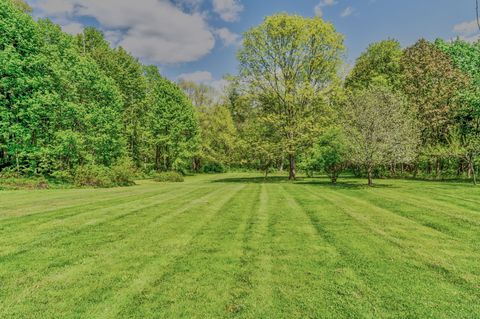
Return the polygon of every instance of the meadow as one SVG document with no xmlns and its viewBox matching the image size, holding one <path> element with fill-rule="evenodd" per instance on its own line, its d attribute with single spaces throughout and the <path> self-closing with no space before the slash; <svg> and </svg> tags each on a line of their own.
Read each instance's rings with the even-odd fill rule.
<svg viewBox="0 0 480 319">
<path fill-rule="evenodd" d="M 105 189 L 72 189 L 0 192 L 0 318 L 479 318 L 480 311 L 480 189 L 465 183 L 394 180 L 377 181 L 376 187 L 366 187 L 364 180 L 344 179 L 337 185 L 330 185 L 326 179 L 307 179 L 287 183 L 286 177 L 273 177 L 267 181 L 249 174 L 189 176 L 184 183 L 171 184 L 140 181 L 134 187 Z"/>
</svg>

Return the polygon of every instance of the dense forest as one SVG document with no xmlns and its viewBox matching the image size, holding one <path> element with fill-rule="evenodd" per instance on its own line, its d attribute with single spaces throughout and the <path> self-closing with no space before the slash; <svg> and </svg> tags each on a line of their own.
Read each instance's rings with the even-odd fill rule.
<svg viewBox="0 0 480 319">
<path fill-rule="evenodd" d="M 34 20 L 27 5 L 20 1 L 0 0 L 0 175 L 5 176 L 40 176 L 79 183 L 109 173 L 114 184 L 121 184 L 130 178 L 126 174 L 152 174 L 156 172 L 222 172 L 233 169 L 260 170 L 267 174 L 274 171 L 289 171 L 289 179 L 296 179 L 298 170 L 308 175 L 327 174 L 334 183 L 342 172 L 368 178 L 370 186 L 373 178 L 387 177 L 444 178 L 469 178 L 476 183 L 476 166 L 480 158 L 480 43 L 437 40 L 433 43 L 422 39 L 408 48 L 402 48 L 398 41 L 390 39 L 371 44 L 351 69 L 345 66 L 343 37 L 332 25 L 320 19 L 281 14 L 267 17 L 262 24 L 243 34 L 243 44 L 238 53 L 239 74 L 227 78 L 229 84 L 222 93 L 206 85 L 183 81 L 175 84 L 162 76 L 156 66 L 145 66 L 121 47 L 112 48 L 99 30 L 89 27 L 76 37 L 64 33 L 59 26 L 46 19 Z"/>
</svg>

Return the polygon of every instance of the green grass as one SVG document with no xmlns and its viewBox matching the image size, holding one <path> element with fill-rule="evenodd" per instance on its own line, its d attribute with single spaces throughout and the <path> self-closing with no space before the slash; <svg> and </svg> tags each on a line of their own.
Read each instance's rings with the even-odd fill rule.
<svg viewBox="0 0 480 319">
<path fill-rule="evenodd" d="M 479 318 L 480 312 L 480 188 L 462 183 L 445 183 L 410 181 L 382 181 L 374 188 L 363 187 L 365 180 L 346 180 L 335 187 L 320 179 L 288 183 L 282 178 L 274 178 L 266 183 L 251 174 L 188 177 L 185 183 L 171 184 L 143 182 L 131 188 L 18 191 L 0 191 L 0 318 Z"/>
</svg>

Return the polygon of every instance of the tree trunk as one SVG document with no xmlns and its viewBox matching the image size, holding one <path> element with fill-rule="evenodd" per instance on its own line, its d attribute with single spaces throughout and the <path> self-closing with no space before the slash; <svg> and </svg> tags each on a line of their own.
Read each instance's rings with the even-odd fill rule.
<svg viewBox="0 0 480 319">
<path fill-rule="evenodd" d="M 294 155 L 289 155 L 289 180 L 295 180 L 296 178 L 296 160 Z"/>
<path fill-rule="evenodd" d="M 155 159 L 155 169 L 158 171 L 160 171 L 161 161 L 161 155 L 160 146 L 156 146 Z"/>
<path fill-rule="evenodd" d="M 473 157 L 471 163 L 470 167 L 473 179 L 473 184 L 476 185 L 477 185 L 476 174 L 475 163 Z"/>
<path fill-rule="evenodd" d="M 370 167 L 368 167 L 367 172 L 368 182 L 368 186 L 371 186 L 369 187 L 373 186 L 372 172 L 372 168 Z"/>
</svg>

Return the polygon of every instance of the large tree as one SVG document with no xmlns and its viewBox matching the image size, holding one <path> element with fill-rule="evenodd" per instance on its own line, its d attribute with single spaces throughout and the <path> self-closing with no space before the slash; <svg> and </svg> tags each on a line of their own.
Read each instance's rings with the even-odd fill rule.
<svg viewBox="0 0 480 319">
<path fill-rule="evenodd" d="M 403 91 L 408 98 L 409 102 L 415 109 L 418 113 L 420 121 L 422 136 L 422 142 L 424 146 L 440 144 L 445 144 L 449 135 L 449 131 L 455 126 L 455 115 L 458 109 L 459 105 L 458 93 L 468 85 L 468 78 L 453 64 L 452 59 L 433 44 L 423 39 L 411 47 L 406 49 L 405 53 L 402 59 L 403 79 Z"/>
<path fill-rule="evenodd" d="M 354 91 L 349 94 L 342 113 L 344 117 L 345 131 L 351 149 L 350 158 L 353 163 L 362 167 L 366 170 L 369 186 L 373 186 L 373 170 L 380 165 L 387 165 L 393 161 L 400 163 L 410 163 L 415 157 L 418 141 L 418 132 L 415 117 L 406 107 L 402 97 L 381 86 Z"/>
<path fill-rule="evenodd" d="M 441 50 L 450 56 L 454 64 L 470 78 L 470 85 L 463 87 L 460 91 L 459 97 L 460 105 L 456 113 L 456 121 L 458 128 L 455 130 L 456 140 L 461 143 L 456 143 L 456 147 L 449 147 L 452 149 L 456 149 L 460 159 L 467 163 L 467 172 L 468 176 L 473 178 L 475 184 L 476 172 L 475 166 L 476 160 L 480 154 L 480 42 L 470 43 L 460 40 L 449 42 L 441 40 L 437 40 L 435 44 Z"/>
<path fill-rule="evenodd" d="M 365 88 L 374 85 L 382 85 L 388 87 L 393 90 L 398 90 L 400 87 L 402 70 L 401 69 L 401 61 L 403 54 L 400 43 L 395 40 L 384 40 L 370 45 L 367 49 L 357 60 L 353 69 L 347 78 L 345 85 L 349 88 Z"/>
<path fill-rule="evenodd" d="M 341 62 L 341 54 L 344 49 L 342 36 L 334 30 L 333 25 L 325 22 L 320 18 L 306 18 L 296 15 L 278 14 L 266 18 L 262 24 L 247 31 L 244 35 L 243 47 L 238 54 L 243 79 L 249 83 L 252 91 L 258 98 L 259 116 L 267 116 L 271 120 L 282 137 L 283 150 L 289 159 L 289 179 L 296 179 L 296 157 L 307 146 L 311 144 L 314 136 L 318 135 L 326 105 L 326 94 L 336 80 L 338 67 Z"/>
<path fill-rule="evenodd" d="M 124 130 L 123 129 L 128 148 L 128 154 L 139 168 L 142 156 L 141 151 L 143 142 L 142 138 L 145 128 L 143 127 L 146 109 L 146 81 L 142 64 L 134 57 L 121 47 L 112 49 L 100 31 L 92 27 L 87 27 L 81 34 L 77 35 L 77 44 L 80 52 L 94 59 L 99 67 L 103 70 L 107 76 L 114 80 L 121 94 L 123 108 L 121 113 Z"/>
<path fill-rule="evenodd" d="M 199 146 L 199 126 L 196 112 L 190 101 L 182 90 L 175 84 L 162 77 L 159 72 L 157 66 L 147 66 L 145 70 L 147 82 L 147 101 L 148 109 L 146 118 L 148 131 L 150 149 L 154 164 L 154 168 L 159 171 L 166 171 L 171 170 L 184 171 L 190 167 L 191 161 Z"/>
</svg>

